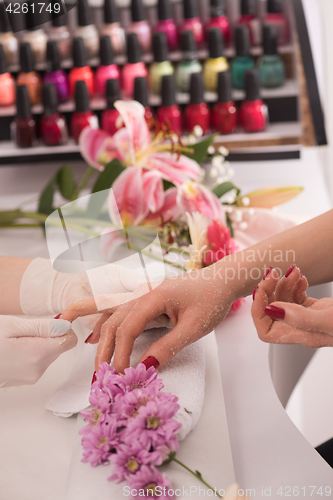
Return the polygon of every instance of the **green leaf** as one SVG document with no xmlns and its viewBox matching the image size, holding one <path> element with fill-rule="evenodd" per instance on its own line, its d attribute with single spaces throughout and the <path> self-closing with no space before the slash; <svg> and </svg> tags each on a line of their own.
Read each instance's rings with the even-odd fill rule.
<svg viewBox="0 0 333 500">
<path fill-rule="evenodd" d="M 100 173 L 92 189 L 92 193 L 96 193 L 101 191 L 110 189 L 116 179 L 124 170 L 124 165 L 117 159 L 113 159 L 110 163 L 106 165 L 104 171 Z M 91 197 L 87 209 L 90 218 L 97 217 L 108 196 L 108 192 L 107 192 L 97 197 Z"/>
<path fill-rule="evenodd" d="M 53 178 L 48 184 L 45 188 L 41 194 L 39 201 L 38 210 L 38 212 L 46 215 L 50 215 L 54 210 L 53 205 L 53 201 L 55 190 L 55 179 Z"/>
<path fill-rule="evenodd" d="M 233 239 L 234 236 L 234 232 L 233 229 L 232 222 L 228 214 L 226 214 L 226 218 L 227 226 L 230 230 L 230 235 Z"/>
<path fill-rule="evenodd" d="M 215 138 L 215 135 L 210 136 L 204 140 L 195 144 L 189 146 L 192 150 L 193 148 L 193 153 L 185 153 L 185 155 L 194 160 L 200 165 L 202 164 L 207 156 L 208 152 L 207 154 L 208 149 L 212 144 Z"/>
<path fill-rule="evenodd" d="M 56 177 L 56 181 L 58 185 L 61 194 L 66 200 L 71 200 L 76 190 L 76 186 L 73 174 L 71 169 L 67 164 L 57 172 Z"/>
<path fill-rule="evenodd" d="M 166 180 L 163 180 L 163 185 L 164 191 L 166 191 L 171 188 L 176 186 L 171 182 Z"/>
<path fill-rule="evenodd" d="M 214 194 L 219 198 L 220 198 L 227 193 L 234 189 L 236 189 L 237 193 L 237 197 L 240 193 L 240 189 L 237 188 L 233 183 L 229 182 L 222 182 L 224 183 L 220 184 L 213 189 Z"/>
</svg>

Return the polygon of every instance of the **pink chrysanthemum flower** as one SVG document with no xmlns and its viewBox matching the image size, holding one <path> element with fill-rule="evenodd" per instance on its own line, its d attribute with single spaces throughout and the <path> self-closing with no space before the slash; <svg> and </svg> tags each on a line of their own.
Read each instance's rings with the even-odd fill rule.
<svg viewBox="0 0 333 500">
<path fill-rule="evenodd" d="M 163 475 L 153 466 L 143 465 L 137 473 L 128 479 L 128 485 L 131 490 L 137 490 L 137 496 L 146 498 L 151 499 L 159 498 L 163 500 L 169 500 L 174 498 L 174 495 L 170 496 L 168 492 L 171 485 L 170 481 Z"/>
<path fill-rule="evenodd" d="M 124 390 L 120 386 L 119 384 L 121 381 L 120 375 L 117 373 L 115 369 L 111 367 L 108 363 L 104 362 L 100 364 L 100 369 L 96 373 L 96 381 L 92 384 L 91 389 L 92 393 L 97 390 L 101 391 L 109 395 L 111 403 L 120 396 L 124 394 Z"/>
<path fill-rule="evenodd" d="M 142 406 L 146 406 L 147 403 L 157 397 L 159 391 L 157 385 L 150 385 L 143 389 L 135 389 L 130 392 L 126 393 L 122 398 L 115 402 L 113 411 L 118 415 L 127 418 L 132 418 L 137 416 L 139 408 Z"/>
<path fill-rule="evenodd" d="M 114 451 L 119 442 L 120 436 L 117 419 L 107 416 L 104 422 L 101 423 L 94 428 L 87 429 L 87 428 L 81 430 L 79 434 L 83 434 L 82 445 L 84 450 L 82 462 L 90 462 L 91 466 L 95 467 L 100 464 L 107 462 L 110 456 Z"/>
<path fill-rule="evenodd" d="M 140 363 L 136 368 L 130 367 L 125 369 L 125 374 L 119 374 L 120 379 L 121 379 L 119 383 L 124 392 L 128 392 L 149 386 L 150 388 L 156 386 L 158 391 L 164 387 L 161 379 L 157 378 L 158 371 L 153 367 L 151 367 L 147 370 L 144 364 Z"/>
</svg>

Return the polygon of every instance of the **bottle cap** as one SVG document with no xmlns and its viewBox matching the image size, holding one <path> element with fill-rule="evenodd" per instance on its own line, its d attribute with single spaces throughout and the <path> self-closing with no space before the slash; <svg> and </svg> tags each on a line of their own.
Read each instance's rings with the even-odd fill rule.
<svg viewBox="0 0 333 500">
<path fill-rule="evenodd" d="M 270 13 L 282 13 L 283 9 L 282 4 L 282 0 L 268 0 L 267 7 L 267 12 Z"/>
<path fill-rule="evenodd" d="M 245 76 L 245 84 L 246 100 L 249 101 L 255 101 L 259 99 L 260 99 L 260 90 L 258 74 L 257 70 L 253 69 L 250 69 L 246 71 Z"/>
<path fill-rule="evenodd" d="M 204 100 L 204 91 L 203 76 L 201 72 L 197 72 L 199 73 L 192 73 L 190 83 L 190 103 L 193 104 L 200 104 L 205 101 Z"/>
<path fill-rule="evenodd" d="M 232 96 L 232 90 L 231 77 L 229 71 L 225 71 L 218 73 L 218 101 L 222 103 L 225 103 L 233 101 Z"/>
<path fill-rule="evenodd" d="M 212 18 L 220 17 L 225 15 L 225 0 L 210 0 L 210 14 Z"/>
<path fill-rule="evenodd" d="M 82 81 L 77 81 L 75 85 L 75 103 L 76 111 L 79 112 L 85 112 L 90 110 L 89 96 L 86 84 L 86 82 L 81 80 Z"/>
<path fill-rule="evenodd" d="M 104 22 L 107 24 L 111 24 L 117 22 L 118 22 L 118 10 L 114 0 L 104 0 Z"/>
<path fill-rule="evenodd" d="M 184 18 L 186 19 L 190 19 L 198 17 L 198 9 L 197 0 L 184 0 Z"/>
<path fill-rule="evenodd" d="M 235 27 L 235 38 L 236 52 L 237 56 L 244 57 L 249 56 L 250 52 L 250 45 L 249 30 L 247 26 L 245 25 L 240 25 Z"/>
<path fill-rule="evenodd" d="M 83 39 L 80 37 L 75 37 L 73 41 L 73 65 L 78 68 L 87 66 L 87 58 L 86 49 L 84 45 Z"/>
<path fill-rule="evenodd" d="M 84 26 L 91 25 L 92 23 L 92 13 L 89 3 L 88 5 L 88 0 L 78 0 L 78 22 L 79 26 Z"/>
<path fill-rule="evenodd" d="M 256 15 L 257 12 L 256 7 L 256 0 L 241 0 L 241 14 L 244 15 Z"/>
<path fill-rule="evenodd" d="M 21 71 L 24 73 L 28 73 L 34 71 L 34 60 L 33 55 L 30 44 L 26 42 L 20 44 L 20 50 L 19 54 Z"/>
<path fill-rule="evenodd" d="M 274 55 L 278 54 L 277 49 L 278 31 L 276 25 L 268 24 L 264 26 L 263 31 L 263 51 L 264 55 Z"/>
<path fill-rule="evenodd" d="M 57 113 L 58 107 L 58 102 L 56 88 L 54 84 L 50 83 L 47 83 L 43 85 L 43 97 L 44 115 L 52 115 Z"/>
<path fill-rule="evenodd" d="M 166 75 L 162 77 L 161 95 L 162 101 L 162 106 L 171 106 L 175 104 L 176 103 L 175 88 L 175 82 L 174 75 Z"/>
<path fill-rule="evenodd" d="M 11 32 L 12 30 L 6 10 L 6 6 L 3 1 L 0 4 L 0 32 L 4 33 Z"/>
<path fill-rule="evenodd" d="M 143 4 L 142 0 L 131 0 L 131 10 L 132 22 L 139 22 L 145 20 L 146 18 L 145 8 Z"/>
<path fill-rule="evenodd" d="M 16 89 L 16 100 L 17 116 L 20 117 L 27 117 L 31 115 L 31 108 L 28 91 L 26 86 L 22 85 L 18 85 Z"/>
<path fill-rule="evenodd" d="M 60 62 L 61 61 L 57 43 L 58 42 L 49 40 L 47 43 L 46 57 L 49 68 L 49 70 L 53 72 L 58 71 L 61 69 Z"/>
<path fill-rule="evenodd" d="M 139 102 L 140 103 L 145 107 L 149 106 L 148 101 L 148 94 L 147 81 L 145 77 L 136 77 L 134 83 L 134 100 Z"/>
<path fill-rule="evenodd" d="M 153 45 L 152 43 L 153 49 L 154 61 L 157 62 L 163 62 L 168 60 L 168 52 L 167 41 L 165 33 L 163 32 L 158 31 L 153 34 Z"/>
<path fill-rule="evenodd" d="M 158 19 L 161 21 L 165 20 L 172 19 L 172 10 L 170 0 L 158 0 Z"/>
<path fill-rule="evenodd" d="M 138 38 L 136 33 L 128 33 L 127 36 L 127 55 L 128 63 L 133 64 L 138 63 L 136 62 L 141 62 L 142 57 L 141 52 L 141 48 L 139 43 Z"/>
<path fill-rule="evenodd" d="M 224 49 L 224 45 L 223 36 L 221 30 L 217 27 L 213 27 L 215 28 L 210 28 L 208 34 L 208 39 L 209 57 L 212 58 L 218 58 L 223 56 Z"/>
<path fill-rule="evenodd" d="M 39 11 L 37 7 L 38 3 L 36 6 L 33 2 L 34 8 L 35 9 L 29 8 L 25 15 L 26 25 L 26 29 L 30 31 L 41 29 L 41 25 L 45 23 L 45 13 Z"/>
<path fill-rule="evenodd" d="M 120 99 L 120 96 L 119 83 L 118 79 L 108 79 L 106 83 L 106 88 L 107 108 L 110 109 L 114 109 L 114 103 L 115 101 Z"/>
<path fill-rule="evenodd" d="M 0 74 L 3 74 L 8 72 L 7 65 L 7 63 L 4 49 L 3 45 L 0 44 Z"/>
<path fill-rule="evenodd" d="M 55 27 L 59 27 L 66 26 L 67 24 L 67 16 L 65 12 L 63 15 L 59 15 L 56 17 L 52 18 L 52 26 Z"/>
<path fill-rule="evenodd" d="M 183 60 L 187 61 L 196 60 L 197 58 L 197 49 L 195 40 L 193 32 L 189 30 L 188 30 L 181 32 L 181 39 L 180 43 L 182 55 Z"/>
<path fill-rule="evenodd" d="M 108 66 L 113 64 L 114 62 L 113 51 L 110 38 L 108 35 L 102 35 L 100 38 L 100 64 L 103 66 Z"/>
</svg>

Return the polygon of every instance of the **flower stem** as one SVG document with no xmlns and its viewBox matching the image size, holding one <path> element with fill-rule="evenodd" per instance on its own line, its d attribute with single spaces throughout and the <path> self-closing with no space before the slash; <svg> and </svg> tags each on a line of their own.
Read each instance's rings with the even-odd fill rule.
<svg viewBox="0 0 333 500">
<path fill-rule="evenodd" d="M 204 484 L 211 490 L 215 492 L 215 495 L 219 497 L 220 498 L 224 498 L 216 491 L 216 487 L 215 489 L 204 480 L 201 475 L 198 471 L 194 471 L 192 470 L 183 463 L 176 458 L 175 457 L 171 459 L 174 461 L 184 468 L 198 479 Z"/>
<path fill-rule="evenodd" d="M 71 199 L 71 201 L 73 201 L 77 199 L 80 193 L 85 187 L 90 178 L 95 171 L 95 170 L 93 167 L 89 166 L 86 171 L 79 184 Z"/>
</svg>

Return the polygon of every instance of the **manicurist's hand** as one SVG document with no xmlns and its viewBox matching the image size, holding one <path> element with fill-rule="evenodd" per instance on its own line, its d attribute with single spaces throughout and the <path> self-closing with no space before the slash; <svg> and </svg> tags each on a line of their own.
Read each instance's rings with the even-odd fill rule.
<svg viewBox="0 0 333 500">
<path fill-rule="evenodd" d="M 252 307 L 252 316 L 260 339 L 264 342 L 286 344 L 297 344 L 313 348 L 333 346 L 333 298 L 326 298 L 318 300 L 307 296 L 306 291 L 308 287 L 308 282 L 297 267 L 292 266 L 280 280 L 278 274 L 274 269 L 262 280 L 254 292 L 254 301 Z"/>
</svg>

